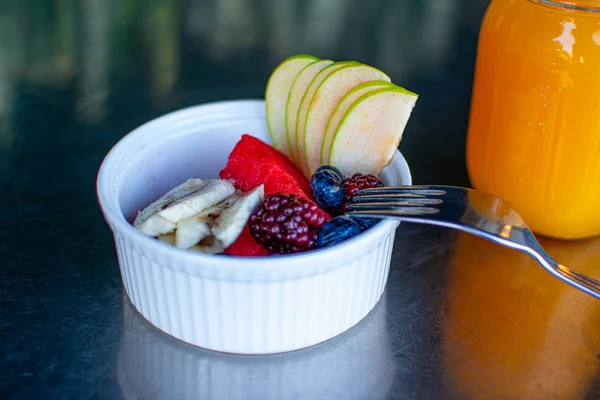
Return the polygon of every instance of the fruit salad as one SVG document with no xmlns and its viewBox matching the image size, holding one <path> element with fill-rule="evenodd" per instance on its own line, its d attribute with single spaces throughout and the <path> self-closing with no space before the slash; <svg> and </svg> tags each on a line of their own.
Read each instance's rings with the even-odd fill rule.
<svg viewBox="0 0 600 400">
<path fill-rule="evenodd" d="M 377 69 L 354 61 L 334 62 L 300 54 L 285 60 L 273 71 L 268 83 L 265 97 L 267 121 L 273 146 L 245 133 L 229 155 L 227 163 L 221 171 L 218 179 L 191 179 L 169 191 L 140 212 L 133 225 L 143 233 L 180 248 L 211 254 L 226 254 L 236 256 L 260 256 L 297 253 L 334 245 L 357 235 L 377 224 L 375 219 L 349 217 L 345 215 L 356 194 L 363 189 L 384 186 L 378 176 L 392 158 L 417 99 L 417 95 L 392 83 L 389 77 Z"/>
</svg>

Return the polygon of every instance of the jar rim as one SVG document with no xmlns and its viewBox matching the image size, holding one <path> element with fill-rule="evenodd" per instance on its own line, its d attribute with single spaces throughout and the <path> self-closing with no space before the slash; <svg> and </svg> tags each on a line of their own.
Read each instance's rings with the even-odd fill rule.
<svg viewBox="0 0 600 400">
<path fill-rule="evenodd" d="M 560 9 L 567 11 L 577 11 L 596 12 L 600 12 L 600 0 L 528 0 L 531 2 L 545 6 Z"/>
</svg>

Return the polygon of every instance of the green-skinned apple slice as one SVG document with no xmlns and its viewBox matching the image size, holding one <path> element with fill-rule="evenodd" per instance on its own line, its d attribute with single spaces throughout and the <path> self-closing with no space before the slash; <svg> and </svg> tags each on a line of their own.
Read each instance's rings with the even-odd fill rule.
<svg viewBox="0 0 600 400">
<path fill-rule="evenodd" d="M 378 89 L 395 87 L 396 85 L 392 83 L 384 81 L 371 81 L 359 85 L 351 90 L 340 100 L 328 121 L 322 143 L 320 155 L 320 165 L 328 165 L 330 152 L 333 139 L 340 122 L 353 103 L 365 94 Z"/>
<path fill-rule="evenodd" d="M 295 79 L 301 70 L 308 65 L 318 60 L 318 58 L 308 55 L 298 55 L 287 58 L 273 71 L 268 81 L 265 95 L 266 105 L 266 113 L 267 123 L 273 146 L 288 156 L 290 155 L 286 131 L 286 105 L 290 90 Z"/>
<path fill-rule="evenodd" d="M 295 155 L 295 160 L 296 164 L 306 176 L 307 172 L 305 167 L 304 130 L 308 110 L 314 96 L 321 83 L 329 76 L 338 70 L 353 65 L 359 65 L 359 63 L 352 61 L 343 61 L 341 62 L 336 62 L 325 68 L 316 75 L 307 88 L 303 96 L 298 109 L 297 114 L 295 134 L 295 140 L 297 152 Z"/>
<path fill-rule="evenodd" d="M 310 83 L 319 72 L 334 62 L 330 60 L 320 60 L 309 64 L 300 71 L 294 80 L 290 89 L 286 103 L 285 110 L 285 126 L 287 145 L 289 149 L 290 157 L 296 163 L 297 145 L 295 138 L 296 121 L 298 109 L 305 92 Z"/>
<path fill-rule="evenodd" d="M 355 173 L 372 174 L 378 177 L 383 168 L 391 161 L 402 137 L 403 132 L 419 95 L 400 87 L 375 90 L 362 96 L 349 108 L 339 125 L 334 138 L 330 154 L 330 164 L 337 167 L 344 175 L 351 175 Z"/>
<path fill-rule="evenodd" d="M 385 73 L 371 66 L 358 63 L 354 65 L 349 65 L 329 74 L 319 85 L 308 108 L 303 131 L 299 131 L 296 135 L 304 137 L 304 146 L 299 145 L 299 149 L 304 147 L 304 156 L 301 162 L 301 169 L 308 178 L 321 164 L 321 149 L 327 124 L 336 106 L 347 93 L 359 84 L 371 81 L 392 81 Z"/>
</svg>

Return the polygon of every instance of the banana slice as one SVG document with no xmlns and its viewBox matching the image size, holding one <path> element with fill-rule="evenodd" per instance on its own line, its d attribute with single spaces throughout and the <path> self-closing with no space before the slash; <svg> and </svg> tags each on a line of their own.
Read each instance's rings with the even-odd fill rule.
<svg viewBox="0 0 600 400">
<path fill-rule="evenodd" d="M 264 197 L 264 184 L 247 193 L 236 192 L 231 183 L 224 180 L 204 181 L 197 179 L 193 179 L 173 189 L 141 212 L 135 222 L 136 227 L 149 236 L 157 236 L 159 240 L 177 247 L 210 254 L 216 254 L 221 253 L 239 237 L 252 212 Z"/>
<path fill-rule="evenodd" d="M 156 236 L 162 233 L 168 233 L 173 227 L 173 223 L 163 218 L 160 214 L 161 211 L 167 208 L 172 204 L 185 197 L 190 195 L 206 186 L 207 182 L 200 179 L 189 179 L 184 183 L 172 189 L 163 196 L 146 207 L 143 211 L 139 212 L 134 222 L 134 226 L 141 230 L 144 233 L 150 236 Z"/>
<path fill-rule="evenodd" d="M 210 236 L 199 243 L 189 248 L 188 250 L 199 251 L 208 254 L 216 254 L 223 253 L 225 249 L 218 241 L 216 241 L 214 236 Z"/>
<path fill-rule="evenodd" d="M 197 214 L 178 223 L 175 233 L 175 245 L 180 248 L 189 248 L 197 244 L 207 253 L 215 254 L 223 251 L 237 239 L 252 212 L 264 196 L 264 186 L 262 185 L 248 193 L 236 193 L 221 202 L 210 207 Z"/>
<path fill-rule="evenodd" d="M 158 240 L 169 244 L 175 246 L 176 240 L 176 238 L 175 233 L 171 233 L 167 234 L 158 236 Z M 204 251 L 203 250 L 203 246 L 199 245 L 195 245 L 190 247 L 186 250 L 189 250 L 201 252 L 206 252 Z"/>
<path fill-rule="evenodd" d="M 204 219 L 193 216 L 195 217 L 188 218 L 178 223 L 175 233 L 175 246 L 185 249 L 197 244 L 205 238 L 211 236 L 210 221 L 209 219 Z"/>
<path fill-rule="evenodd" d="M 234 193 L 235 189 L 229 181 L 223 180 L 211 180 L 191 179 L 168 192 L 162 197 L 151 204 L 139 213 L 133 225 L 146 235 L 155 237 L 172 232 L 176 229 L 179 222 L 201 212 L 205 209 L 225 199 Z"/>
<path fill-rule="evenodd" d="M 211 228 L 215 221 L 223 211 L 234 204 L 238 198 L 235 193 L 224 200 L 203 210 L 199 213 L 189 218 L 184 219 L 177 224 L 177 228 L 175 232 L 175 246 L 186 249 L 201 242 L 204 239 L 212 235 Z"/>
<path fill-rule="evenodd" d="M 174 233 L 170 233 L 168 234 L 160 235 L 156 238 L 158 238 L 158 240 L 171 245 L 175 245 L 175 235 Z"/>
<path fill-rule="evenodd" d="M 220 216 L 216 220 L 212 228 L 212 233 L 216 239 L 215 242 L 224 249 L 228 247 L 239 237 L 251 214 L 264 197 L 264 185 L 261 185 L 248 193 L 232 195 L 238 198 L 234 203 L 221 212 Z"/>
</svg>

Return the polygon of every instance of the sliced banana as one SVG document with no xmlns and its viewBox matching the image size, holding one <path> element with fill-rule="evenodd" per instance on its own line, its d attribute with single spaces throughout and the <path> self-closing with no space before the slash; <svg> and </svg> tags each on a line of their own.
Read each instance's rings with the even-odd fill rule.
<svg viewBox="0 0 600 400">
<path fill-rule="evenodd" d="M 184 219 L 177 224 L 177 228 L 175 232 L 175 246 L 185 249 L 197 244 L 204 239 L 212 235 L 211 228 L 218 216 L 226 209 L 234 204 L 237 200 L 237 195 L 233 194 L 224 200 L 203 210 L 199 213 L 191 217 Z"/>
<path fill-rule="evenodd" d="M 221 253 L 226 249 L 216 242 L 214 236 L 208 236 L 198 243 L 187 248 L 188 250 L 210 254 L 216 254 Z M 167 234 L 158 236 L 158 240 L 169 244 L 175 246 L 176 244 L 176 237 L 175 233 L 171 233 Z"/>
<path fill-rule="evenodd" d="M 251 214 L 264 197 L 264 185 L 260 185 L 259 187 L 245 194 L 235 194 L 230 197 L 238 197 L 231 205 L 223 210 L 212 227 L 212 233 L 216 240 L 214 241 L 224 249 L 228 247 L 238 238 L 241 233 Z"/>
<path fill-rule="evenodd" d="M 175 246 L 181 248 L 186 249 L 198 243 L 207 237 L 211 235 L 210 222 L 208 219 L 198 219 L 195 215 L 194 217 L 188 218 L 178 223 L 175 233 Z"/>
<path fill-rule="evenodd" d="M 213 254 L 221 252 L 234 242 L 241 233 L 251 213 L 264 196 L 264 186 L 262 185 L 248 193 L 236 193 L 221 202 L 210 207 L 195 215 L 180 222 L 175 232 L 175 246 L 182 248 L 189 248 L 197 244 L 201 247 L 202 251 Z"/>
<path fill-rule="evenodd" d="M 224 180 L 213 180 L 203 181 L 199 179 L 191 179 L 183 184 L 173 189 L 139 213 L 134 225 L 144 233 L 150 236 L 156 236 L 159 240 L 177 247 L 210 254 L 221 253 L 239 237 L 252 212 L 264 197 L 264 186 L 262 185 L 247 193 L 236 192 L 231 182 Z"/>
<path fill-rule="evenodd" d="M 167 234 L 158 236 L 158 240 L 169 244 L 175 246 L 176 240 L 175 233 L 171 233 Z M 188 250 L 196 251 L 200 252 L 204 252 L 202 246 L 200 245 L 196 245 L 189 247 Z"/>
<path fill-rule="evenodd" d="M 168 244 L 175 245 L 175 235 L 174 233 L 170 233 L 168 234 L 160 235 L 157 237 L 159 241 L 161 241 Z"/>
<path fill-rule="evenodd" d="M 172 189 L 163 196 L 146 207 L 143 211 L 139 212 L 134 222 L 134 226 L 141 230 L 144 233 L 150 236 L 156 236 L 161 233 L 166 233 L 174 228 L 173 223 L 163 218 L 160 214 L 161 211 L 167 208 L 172 204 L 185 197 L 190 195 L 206 186 L 207 182 L 200 179 L 189 179 L 184 183 Z"/>
<path fill-rule="evenodd" d="M 197 251 L 202 252 L 208 254 L 218 254 L 224 252 L 225 248 L 220 243 L 216 241 L 214 236 L 210 236 L 202 241 L 196 245 L 189 248 L 189 250 Z"/>
<path fill-rule="evenodd" d="M 234 193 L 235 189 L 229 181 L 223 180 L 211 180 L 191 179 L 171 190 L 162 197 L 151 204 L 139 213 L 134 223 L 135 227 L 148 236 L 158 236 L 173 232 L 177 228 L 177 224 L 183 220 L 201 212 L 205 209 L 225 199 Z"/>
</svg>

